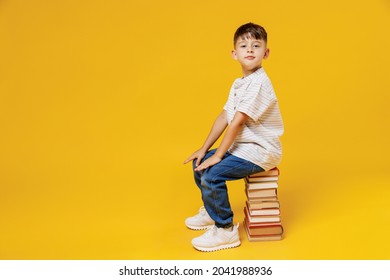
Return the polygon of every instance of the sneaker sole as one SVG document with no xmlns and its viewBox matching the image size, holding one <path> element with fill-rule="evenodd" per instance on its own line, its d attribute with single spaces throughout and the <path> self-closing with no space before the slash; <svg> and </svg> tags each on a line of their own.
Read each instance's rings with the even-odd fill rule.
<svg viewBox="0 0 390 280">
<path fill-rule="evenodd" d="M 226 249 L 234 248 L 240 246 L 241 242 L 239 241 L 235 241 L 237 242 L 226 244 L 221 245 L 214 247 L 202 247 L 194 245 L 193 245 L 195 249 L 196 249 L 203 252 L 211 252 Z"/>
<path fill-rule="evenodd" d="M 187 227 L 192 230 L 204 230 L 212 228 L 214 225 L 202 226 L 194 226 L 188 225 L 186 224 Z"/>
</svg>

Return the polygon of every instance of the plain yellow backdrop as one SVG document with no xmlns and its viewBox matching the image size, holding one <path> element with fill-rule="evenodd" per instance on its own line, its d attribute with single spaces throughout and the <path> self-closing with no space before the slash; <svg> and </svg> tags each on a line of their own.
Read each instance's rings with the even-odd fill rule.
<svg viewBox="0 0 390 280">
<path fill-rule="evenodd" d="M 95 1 L 3 0 L 0 6 L 0 259 L 390 259 L 390 253 L 389 96 L 390 2 L 385 0 L 363 1 L 196 1 Z M 233 80 L 241 75 L 239 64 L 231 58 L 232 36 L 237 27 L 250 21 L 263 25 L 269 33 L 270 58 L 263 64 L 277 93 L 285 125 L 279 194 L 286 237 L 278 242 L 248 242 L 242 227 L 240 229 L 242 244 L 239 248 L 212 253 L 199 253 L 191 247 L 190 240 L 201 233 L 187 230 L 183 222 L 186 217 L 195 213 L 200 205 L 200 195 L 193 181 L 191 167 L 182 163 L 205 139 L 213 121 L 222 108 Z M 241 181 L 228 184 L 236 222 L 242 223 L 245 197 Z"/>
</svg>

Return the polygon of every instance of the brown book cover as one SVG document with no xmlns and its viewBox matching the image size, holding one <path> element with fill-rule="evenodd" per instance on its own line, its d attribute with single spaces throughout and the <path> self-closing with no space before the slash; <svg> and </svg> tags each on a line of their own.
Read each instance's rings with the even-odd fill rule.
<svg viewBox="0 0 390 280">
<path fill-rule="evenodd" d="M 252 235 L 248 232 L 248 228 L 245 224 L 245 221 L 244 223 L 244 227 L 247 234 L 248 239 L 250 242 L 257 241 L 275 241 L 282 240 L 283 238 L 283 234 L 269 235 Z"/>
</svg>

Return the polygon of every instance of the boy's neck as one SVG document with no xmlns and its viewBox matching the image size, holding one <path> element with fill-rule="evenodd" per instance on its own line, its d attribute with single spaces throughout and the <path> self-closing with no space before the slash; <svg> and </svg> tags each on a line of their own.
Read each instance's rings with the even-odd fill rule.
<svg viewBox="0 0 390 280">
<path fill-rule="evenodd" d="M 247 69 L 242 68 L 243 77 L 241 78 L 244 78 L 252 74 L 258 70 L 258 69 L 262 68 L 262 65 L 261 65 L 257 67 L 249 70 Z"/>
</svg>

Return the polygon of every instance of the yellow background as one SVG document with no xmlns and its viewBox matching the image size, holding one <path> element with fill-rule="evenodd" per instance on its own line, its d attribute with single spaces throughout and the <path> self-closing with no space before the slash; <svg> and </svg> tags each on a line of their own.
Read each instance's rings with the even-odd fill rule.
<svg viewBox="0 0 390 280">
<path fill-rule="evenodd" d="M 0 259 L 390 259 L 390 251 L 389 98 L 390 2 L 385 0 L 363 1 L 204 1 L 98 1 L 2 0 L 0 8 Z M 186 230 L 183 222 L 186 217 L 196 213 L 200 204 L 200 195 L 192 179 L 191 166 L 182 164 L 183 160 L 202 144 L 214 119 L 222 108 L 233 80 L 241 75 L 240 67 L 230 56 L 233 34 L 238 26 L 250 21 L 263 25 L 268 30 L 271 53 L 264 66 L 272 81 L 279 100 L 285 125 L 279 195 L 285 232 L 284 241 L 248 243 L 244 230 L 240 228 L 242 244 L 239 248 L 212 253 L 199 253 L 191 247 L 190 240 L 201 233 Z M 243 182 L 230 182 L 230 194 L 236 222 L 242 222 L 244 201 Z"/>
</svg>

